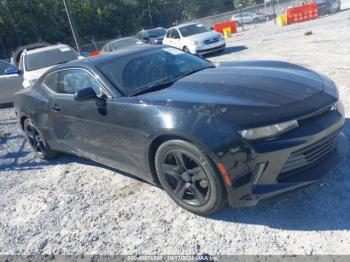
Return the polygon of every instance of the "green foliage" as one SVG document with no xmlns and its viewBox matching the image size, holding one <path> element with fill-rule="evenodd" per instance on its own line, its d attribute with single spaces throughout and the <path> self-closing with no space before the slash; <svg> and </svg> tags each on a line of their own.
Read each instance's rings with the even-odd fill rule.
<svg viewBox="0 0 350 262">
<path fill-rule="evenodd" d="M 136 33 L 138 30 L 145 29 L 150 27 L 150 19 L 152 19 L 154 26 L 168 27 L 174 24 L 219 13 L 233 10 L 238 1 L 243 1 L 243 5 L 249 5 L 262 0 L 150 0 L 151 18 L 148 13 L 148 0 L 69 0 L 72 12 L 79 35 L 81 43 L 90 43 L 92 39 L 96 41 L 109 39 Z M 40 41 L 45 41 L 51 43 L 67 43 L 74 46 L 73 41 L 64 7 L 63 0 L 0 0 L 0 57 L 9 57 L 11 51 L 22 45 Z"/>
</svg>

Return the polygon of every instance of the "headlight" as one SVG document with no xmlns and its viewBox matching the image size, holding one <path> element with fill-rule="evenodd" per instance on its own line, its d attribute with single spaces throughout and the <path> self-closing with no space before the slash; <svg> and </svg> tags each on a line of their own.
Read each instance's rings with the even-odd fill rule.
<svg viewBox="0 0 350 262">
<path fill-rule="evenodd" d="M 339 97 L 338 90 L 336 86 L 336 85 L 333 80 L 332 80 L 326 76 L 321 74 L 322 75 L 320 75 L 324 83 L 324 92 L 337 98 Z"/>
<path fill-rule="evenodd" d="M 335 110 L 339 110 L 337 111 L 340 112 L 341 115 L 345 116 L 345 108 L 343 103 L 341 103 L 343 102 L 339 100 L 335 105 Z"/>
<path fill-rule="evenodd" d="M 291 121 L 290 121 L 278 124 L 262 127 L 244 130 L 243 130 L 239 132 L 243 138 L 247 139 L 248 140 L 253 140 L 264 139 L 278 136 L 279 135 L 287 132 L 298 127 L 298 122 L 295 120 Z"/>
<path fill-rule="evenodd" d="M 29 88 L 33 86 L 37 80 L 38 79 L 33 79 L 31 80 L 24 80 L 22 86 L 23 84 L 23 88 Z"/>
</svg>

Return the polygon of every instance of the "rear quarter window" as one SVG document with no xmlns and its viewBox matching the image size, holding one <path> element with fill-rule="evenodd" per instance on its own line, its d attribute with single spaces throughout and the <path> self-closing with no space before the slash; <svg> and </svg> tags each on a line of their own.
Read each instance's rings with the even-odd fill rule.
<svg viewBox="0 0 350 262">
<path fill-rule="evenodd" d="M 57 92 L 58 75 L 58 74 L 59 73 L 56 72 L 52 73 L 47 76 L 46 77 L 43 82 L 44 85 L 51 90 L 55 92 Z"/>
</svg>

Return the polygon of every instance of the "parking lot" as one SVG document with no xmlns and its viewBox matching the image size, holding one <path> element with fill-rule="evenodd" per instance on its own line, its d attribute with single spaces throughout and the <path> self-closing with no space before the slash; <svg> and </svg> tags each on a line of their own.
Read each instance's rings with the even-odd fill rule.
<svg viewBox="0 0 350 262">
<path fill-rule="evenodd" d="M 50 162 L 39 160 L 34 157 L 17 125 L 13 109 L 0 109 L 0 210 L 0 254 L 97 254 L 101 255 L 118 254 L 197 254 L 207 253 L 219 255 L 242 254 L 349 254 L 350 232 L 350 159 L 319 183 L 254 207 L 242 209 L 231 209 L 227 207 L 217 214 L 207 217 L 196 216 L 180 208 L 161 189 L 137 180 L 130 176 L 81 158 L 64 155 Z M 343 2 L 343 12 L 301 24 L 296 24 L 281 28 L 276 26 L 272 21 L 262 24 L 248 26 L 228 40 L 228 47 L 223 54 L 209 57 L 210 61 L 217 62 L 258 59 L 287 61 L 308 67 L 331 77 L 337 84 L 347 112 L 347 118 L 344 131 L 350 144 L 350 58 L 350 0 Z"/>
</svg>

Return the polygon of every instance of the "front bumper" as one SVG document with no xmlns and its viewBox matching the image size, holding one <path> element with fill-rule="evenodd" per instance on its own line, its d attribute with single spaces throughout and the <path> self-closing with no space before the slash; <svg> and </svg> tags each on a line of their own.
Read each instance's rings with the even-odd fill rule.
<svg viewBox="0 0 350 262">
<path fill-rule="evenodd" d="M 341 129 L 344 124 L 344 117 L 340 116 L 339 112 L 329 112 L 310 121 L 302 125 L 302 127 L 277 140 L 254 143 L 248 146 L 251 148 L 247 151 L 247 157 L 245 161 L 236 161 L 236 167 L 226 165 L 231 177 L 233 186 L 228 191 L 228 198 L 230 206 L 238 207 L 255 205 L 259 202 L 268 198 L 315 183 L 323 177 L 332 171 L 346 158 L 347 150 L 347 139 L 341 131 Z M 245 165 L 245 169 L 239 167 Z"/>
<path fill-rule="evenodd" d="M 219 43 L 209 45 L 205 45 L 197 47 L 195 51 L 195 53 L 199 54 L 204 55 L 220 51 L 224 50 L 226 47 L 226 43 L 224 42 L 217 42 Z"/>
</svg>

